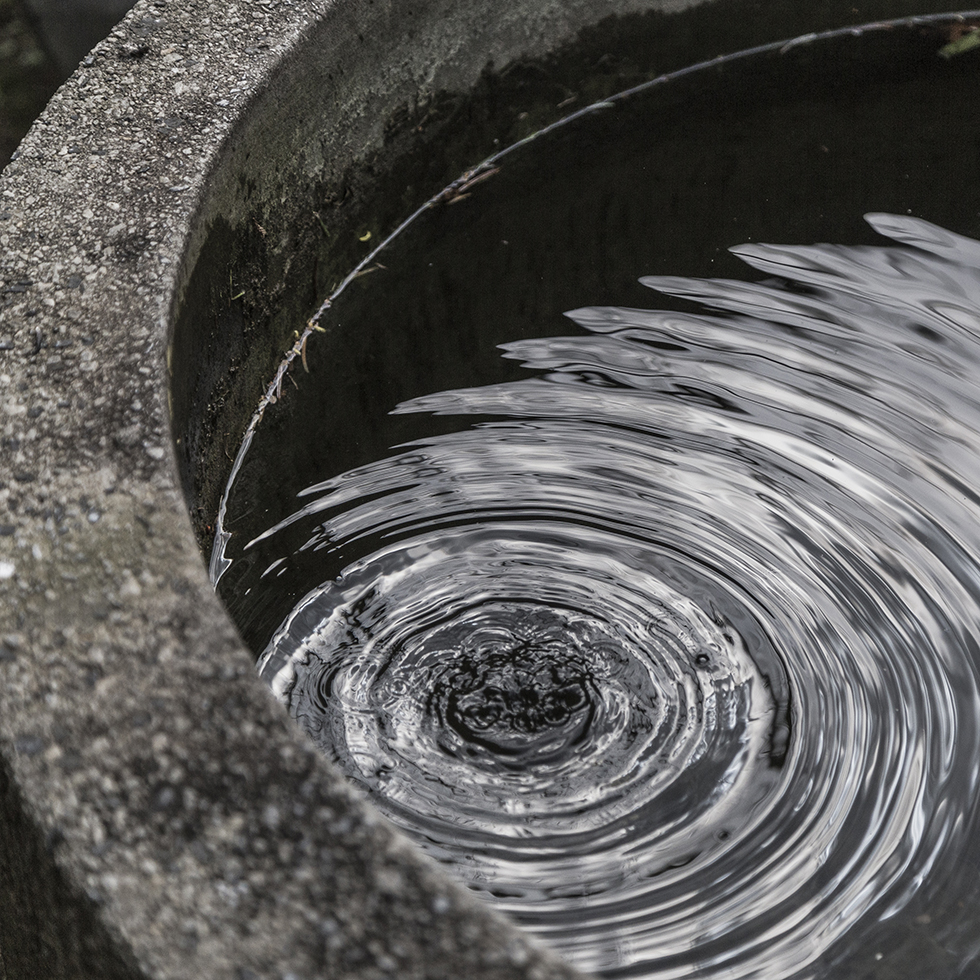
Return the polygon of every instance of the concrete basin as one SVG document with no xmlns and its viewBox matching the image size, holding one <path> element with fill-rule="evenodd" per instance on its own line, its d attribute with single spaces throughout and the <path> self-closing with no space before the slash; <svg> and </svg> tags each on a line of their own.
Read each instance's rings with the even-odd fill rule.
<svg viewBox="0 0 980 980">
<path fill-rule="evenodd" d="M 638 19 L 605 22 L 590 35 L 594 51 L 614 48 L 643 24 L 647 74 L 759 43 L 853 22 L 956 8 L 935 2 L 801 3 L 670 0 L 334 0 L 141 0 L 57 94 L 0 180 L 0 977 L 311 980 L 315 978 L 559 978 L 575 972 L 470 896 L 375 814 L 298 732 L 255 675 L 253 659 L 210 586 L 201 551 L 240 436 L 293 333 L 315 308 L 317 283 L 307 261 L 322 230 L 314 206 L 366 198 L 374 175 L 394 166 L 416 114 L 438 96 L 469 90 L 485 70 L 543 56 L 614 13 Z M 459 174 L 432 174 L 433 191 Z M 248 303 L 227 302 L 245 289 Z"/>
</svg>

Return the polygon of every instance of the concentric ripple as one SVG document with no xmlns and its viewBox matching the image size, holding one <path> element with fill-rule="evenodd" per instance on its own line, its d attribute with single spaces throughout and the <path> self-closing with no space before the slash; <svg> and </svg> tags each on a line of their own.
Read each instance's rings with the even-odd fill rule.
<svg viewBox="0 0 980 980">
<path fill-rule="evenodd" d="M 304 547 L 339 558 L 344 570 L 299 600 L 261 658 L 260 671 L 311 736 L 403 828 L 471 886 L 586 969 L 628 977 L 788 978 L 835 975 L 833 965 L 858 951 L 872 963 L 922 921 L 952 977 L 976 954 L 976 939 L 965 939 L 978 897 L 977 761 L 980 744 L 980 245 L 914 219 L 876 215 L 871 224 L 901 244 L 874 248 L 745 246 L 735 251 L 767 282 L 649 279 L 647 286 L 702 304 L 699 314 L 596 307 L 569 313 L 582 335 L 513 343 L 504 352 L 534 372 L 527 380 L 434 394 L 402 405 L 398 411 L 480 417 L 475 423 L 308 489 L 303 507 L 260 537 L 308 526 Z"/>
<path fill-rule="evenodd" d="M 566 881 L 570 859 L 613 846 L 636 821 L 642 820 L 650 870 L 677 858 L 666 838 L 682 832 L 688 844 L 710 849 L 729 835 L 730 793 L 755 800 L 772 781 L 768 756 L 777 714 L 771 691 L 736 629 L 722 612 L 726 591 L 719 581 L 711 615 L 672 585 L 669 558 L 613 533 L 538 520 L 531 524 L 495 522 L 408 538 L 351 566 L 339 581 L 308 596 L 293 613 L 262 667 L 280 696 L 291 701 L 303 723 L 351 774 L 382 794 L 386 806 L 400 808 L 405 823 L 422 818 L 428 835 L 448 849 L 459 846 L 461 829 L 473 848 L 496 836 L 508 838 L 515 864 L 506 877 L 479 853 L 469 858 L 482 880 L 550 896 L 591 889 L 587 880 Z M 560 850 L 558 869 L 538 860 L 540 847 Z"/>
</svg>

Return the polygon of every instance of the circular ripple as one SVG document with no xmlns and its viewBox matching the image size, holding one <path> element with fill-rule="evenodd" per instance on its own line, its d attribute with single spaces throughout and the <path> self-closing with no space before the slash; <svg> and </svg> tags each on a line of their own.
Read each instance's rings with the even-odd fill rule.
<svg viewBox="0 0 980 980">
<path fill-rule="evenodd" d="M 408 539 L 350 567 L 340 580 L 307 596 L 285 623 L 261 669 L 321 744 L 349 773 L 380 793 L 384 806 L 446 848 L 458 848 L 461 834 L 507 837 L 517 862 L 536 857 L 540 845 L 586 855 L 626 834 L 634 847 L 639 824 L 648 845 L 684 830 L 684 850 L 713 848 L 725 836 L 733 797 L 759 802 L 775 781 L 767 775 L 772 741 L 782 738 L 770 686 L 716 601 L 711 615 L 654 572 L 667 560 L 607 533 L 538 522 L 533 527 L 501 523 Z M 551 873 L 536 863 L 525 886 L 552 893 L 567 889 L 564 866 Z M 484 861 L 483 880 L 513 887 L 518 883 Z M 725 797 L 691 791 L 695 786 L 727 786 Z M 631 562 L 616 557 L 626 546 Z M 589 887 L 580 877 L 572 888 Z"/>
<path fill-rule="evenodd" d="M 309 489 L 304 506 L 261 538 L 306 527 L 303 555 L 321 554 L 343 573 L 309 591 L 288 616 L 261 659 L 261 672 L 320 746 L 406 831 L 479 891 L 584 967 L 617 977 L 830 977 L 834 962 L 914 935 L 914 922 L 930 922 L 930 941 L 960 948 L 948 977 L 976 952 L 963 911 L 977 903 L 977 768 L 980 739 L 980 497 L 980 406 L 973 379 L 980 374 L 980 246 L 915 220 L 877 217 L 875 226 L 915 248 L 743 248 L 738 253 L 760 271 L 792 278 L 794 285 L 655 279 L 647 284 L 722 311 L 701 315 L 600 308 L 574 312 L 584 335 L 514 343 L 505 351 L 537 373 L 524 381 L 423 397 L 400 410 L 490 418 Z"/>
</svg>

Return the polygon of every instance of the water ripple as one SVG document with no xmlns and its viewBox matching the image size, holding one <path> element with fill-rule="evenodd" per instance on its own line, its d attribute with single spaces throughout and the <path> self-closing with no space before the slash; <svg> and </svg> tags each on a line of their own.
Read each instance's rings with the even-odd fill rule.
<svg viewBox="0 0 980 980">
<path fill-rule="evenodd" d="M 884 248 L 742 246 L 736 254 L 768 279 L 758 282 L 650 278 L 646 286 L 699 304 L 696 313 L 589 307 L 568 314 L 585 335 L 514 342 L 503 353 L 535 372 L 527 380 L 433 394 L 401 405 L 398 412 L 478 417 L 474 423 L 307 489 L 300 509 L 255 540 L 272 539 L 290 525 L 309 529 L 303 548 L 338 556 L 345 571 L 301 598 L 266 649 L 259 669 L 312 737 L 393 819 L 468 883 L 583 967 L 619 977 L 813 977 L 906 913 L 931 916 L 933 941 L 963 934 L 963 907 L 977 904 L 977 760 L 980 749 L 980 401 L 980 244 L 911 218 L 871 215 L 872 226 L 898 243 Z"/>
</svg>

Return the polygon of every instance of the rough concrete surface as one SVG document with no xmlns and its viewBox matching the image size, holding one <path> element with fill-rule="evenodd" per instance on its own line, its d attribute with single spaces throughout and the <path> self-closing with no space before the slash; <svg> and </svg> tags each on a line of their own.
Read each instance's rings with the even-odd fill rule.
<svg viewBox="0 0 980 980">
<path fill-rule="evenodd" d="M 234 176 L 242 118 L 264 90 L 273 102 L 291 52 L 326 37 L 339 52 L 360 20 L 399 29 L 395 0 L 142 0 L 57 94 L 0 178 L 0 969 L 7 977 L 194 978 L 221 980 L 402 977 L 571 978 L 574 972 L 462 891 L 375 814 L 300 735 L 254 675 L 252 659 L 210 588 L 179 485 L 169 427 L 167 354 L 172 319 L 208 222 L 233 215 L 244 184 Z M 533 29 L 484 5 L 469 22 L 449 0 L 439 12 L 450 23 L 482 23 L 484 40 L 504 55 L 572 31 L 589 13 L 589 3 L 533 3 Z M 444 85 L 471 83 L 483 57 L 453 60 L 466 38 L 449 32 L 438 46 L 422 50 L 398 83 L 428 74 Z M 355 139 L 379 140 L 383 127 L 362 108 Z M 384 59 L 393 32 L 364 47 L 373 65 Z"/>
</svg>

